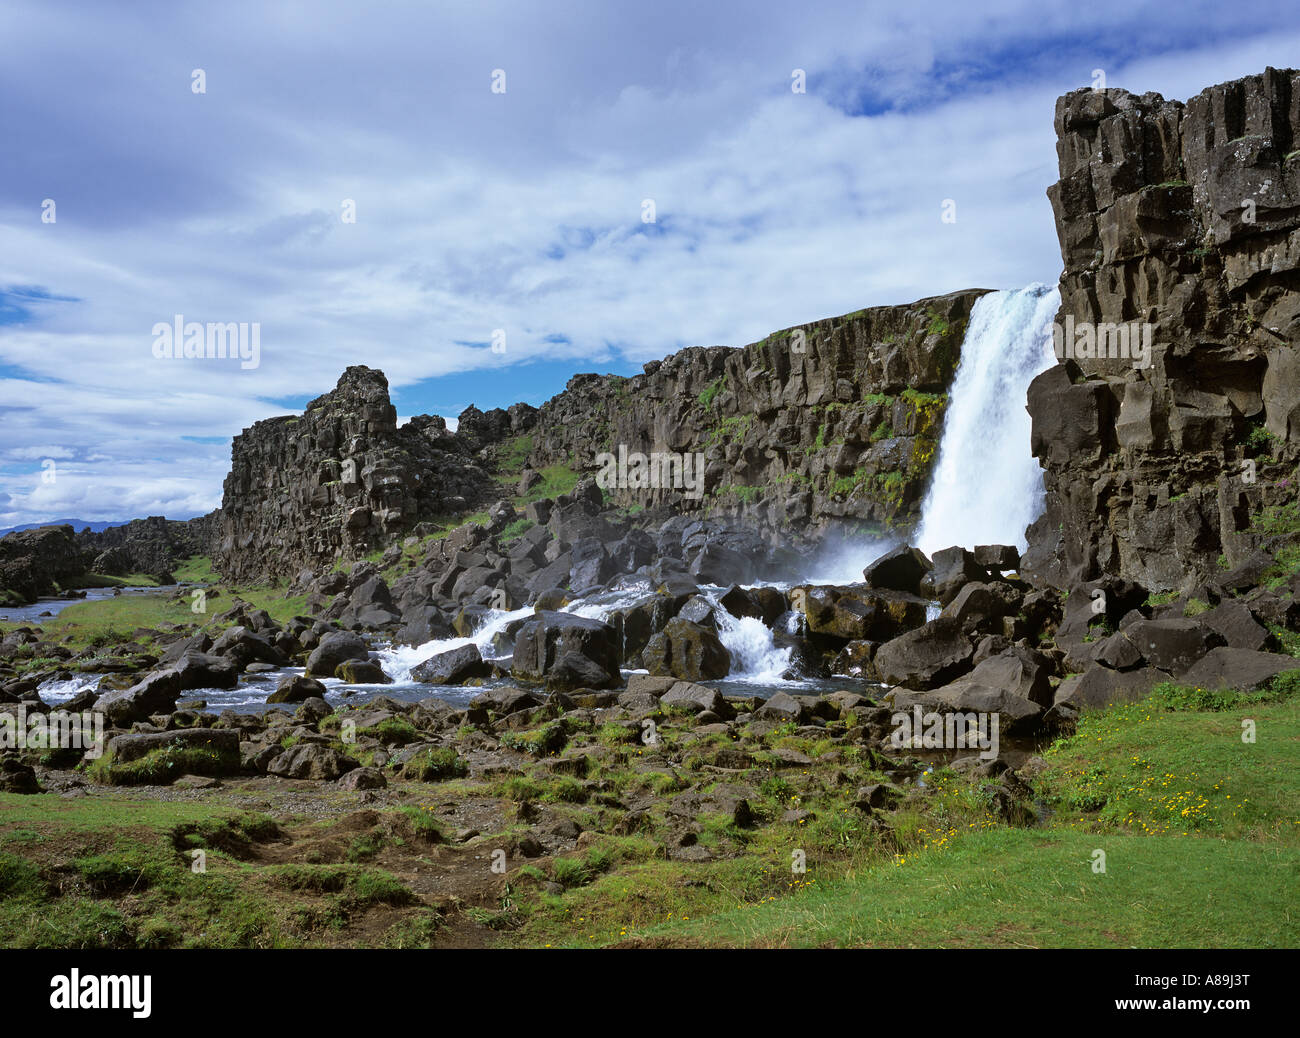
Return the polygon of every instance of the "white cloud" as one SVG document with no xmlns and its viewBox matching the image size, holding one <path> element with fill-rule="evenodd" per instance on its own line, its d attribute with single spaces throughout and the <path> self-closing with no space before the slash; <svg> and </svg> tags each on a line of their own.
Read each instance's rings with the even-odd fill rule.
<svg viewBox="0 0 1300 1038">
<path fill-rule="evenodd" d="M 507 363 L 559 357 L 586 371 L 613 348 L 640 362 L 687 344 L 744 343 L 791 323 L 968 287 L 1013 287 L 1058 276 L 1060 261 L 1045 187 L 1057 178 L 1051 114 L 1055 98 L 1106 66 L 1110 83 L 1180 96 L 1297 53 L 1296 29 L 1207 5 L 1178 9 L 1110 1 L 1074 11 L 1015 0 L 933 6 L 677 4 L 650 10 L 591 3 L 575 13 L 486 3 L 436 13 L 408 7 L 385 19 L 342 6 L 227 4 L 215 21 L 177 10 L 143 16 L 86 7 L 78 19 L 21 3 L 23 33 L 0 31 L 0 91 L 31 100 L 0 111 L 0 129 L 15 160 L 0 172 L 0 285 L 38 285 L 81 302 L 33 305 L 34 324 L 0 326 L 0 378 L 6 459 L 76 458 L 79 480 L 48 491 L 21 475 L 0 475 L 12 517 L 84 509 L 86 518 L 203 510 L 218 502 L 233 434 L 330 387 L 349 363 L 383 368 L 395 389 L 440 375 L 500 365 L 482 346 L 497 327 L 508 330 Z M 217 361 L 158 362 L 150 353 L 151 326 L 180 312 L 193 321 L 259 321 L 263 363 L 251 372 Z M 844 108 L 885 98 L 900 109 L 853 117 Z M 508 70 L 507 95 L 491 95 L 487 75 L 496 66 Z M 208 94 L 189 93 L 190 68 L 207 68 Z M 809 71 L 809 94 L 789 93 L 791 68 Z M 41 198 L 58 199 L 58 224 L 39 223 Z M 658 221 L 647 235 L 640 205 L 654 198 Z M 945 198 L 957 201 L 957 224 L 939 221 Z M 356 200 L 357 223 L 339 220 L 342 199 Z"/>
</svg>

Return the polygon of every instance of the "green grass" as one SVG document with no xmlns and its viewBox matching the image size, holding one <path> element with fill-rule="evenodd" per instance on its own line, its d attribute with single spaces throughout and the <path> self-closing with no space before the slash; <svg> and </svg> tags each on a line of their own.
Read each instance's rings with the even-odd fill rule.
<svg viewBox="0 0 1300 1038">
<path fill-rule="evenodd" d="M 1056 824 L 1159 835 L 1198 833 L 1236 840 L 1255 840 L 1300 845 L 1300 699 L 1295 693 L 1300 677 L 1294 672 L 1280 676 L 1268 691 L 1250 695 L 1162 683 L 1145 701 L 1082 714 L 1075 736 L 1057 742 L 1046 755 L 1052 766 L 1036 786 L 1059 813 Z M 1255 722 L 1255 743 L 1243 742 L 1243 719 Z"/>
<path fill-rule="evenodd" d="M 1300 913 L 1292 893 L 1300 873 L 1300 849 L 1169 837 L 1143 837 L 1010 829 L 975 832 L 946 848 L 871 869 L 855 879 L 821 884 L 813 867 L 795 896 L 645 928 L 637 936 L 716 946 L 957 947 L 1296 947 Z M 1093 852 L 1106 851 L 1106 873 L 1092 872 Z"/>
<path fill-rule="evenodd" d="M 186 558 L 171 572 L 178 582 L 189 583 L 211 584 L 219 581 L 220 577 L 213 568 L 211 559 L 207 556 L 196 555 Z"/>
<path fill-rule="evenodd" d="M 571 492 L 579 480 L 579 474 L 569 465 L 557 464 L 544 467 L 538 471 L 542 478 L 542 482 L 524 498 L 518 499 L 522 502 L 529 502 L 549 498 L 554 498 Z"/>
<path fill-rule="evenodd" d="M 860 815 L 820 792 L 808 825 L 738 832 L 724 819 L 704 819 L 701 844 L 743 842 L 747 854 L 694 867 L 692 884 L 683 884 L 683 868 L 648 848 L 624 853 L 624 866 L 538 903 L 526 916 L 516 941 L 587 947 L 633 940 L 664 944 L 725 946 L 1265 947 L 1297 945 L 1300 916 L 1293 894 L 1300 869 L 1300 678 L 1283 675 L 1262 693 L 1219 692 L 1165 683 L 1144 702 L 1083 714 L 1076 735 L 1059 741 L 1046 753 L 1047 770 L 1034 781 L 1034 798 L 1048 813 L 1037 828 L 1011 827 L 988 812 L 987 782 L 968 781 L 944 768 L 929 777 L 934 792 L 888 813 L 893 841 L 878 841 Z M 785 771 L 762 780 L 754 810 L 764 816 L 806 803 L 799 775 Z M 791 850 L 806 852 L 806 873 L 791 872 Z M 1242 742 L 1242 719 L 1255 721 L 1256 741 Z M 1097 850 L 1105 851 L 1105 873 L 1093 871 Z M 773 746 L 793 738 L 777 730 L 768 737 Z M 861 771 L 844 787 L 870 780 Z"/>
<path fill-rule="evenodd" d="M 118 576 L 90 573 L 77 578 L 69 583 L 69 587 L 83 588 L 136 587 L 159 587 L 159 582 L 151 575 L 140 573 L 136 573 Z"/>
<path fill-rule="evenodd" d="M 163 803 L 106 795 L 65 801 L 53 796 L 0 795 L 0 945 L 17 948 L 288 947 L 332 942 L 330 936 L 373 907 L 392 909 L 415 904 L 415 897 L 397 877 L 379 868 L 348 863 L 328 865 L 259 865 L 252 844 L 280 839 L 283 832 L 271 818 L 193 803 Z M 196 850 L 205 853 L 205 870 L 194 870 Z M 423 913 L 401 924 L 415 926 Z"/>
<path fill-rule="evenodd" d="M 502 544 L 512 543 L 535 525 L 534 521 L 526 518 L 520 518 L 510 523 L 501 531 L 499 539 Z"/>
<path fill-rule="evenodd" d="M 454 748 L 445 747 L 423 751 L 406 762 L 402 771 L 403 777 L 419 781 L 432 782 L 462 777 L 469 771 L 466 762 L 457 753 Z"/>
<path fill-rule="evenodd" d="M 134 594 L 74 603 L 41 626 L 43 631 L 70 646 L 93 647 L 106 646 L 131 640 L 133 632 L 139 629 L 155 630 L 172 627 L 194 629 L 203 628 L 214 634 L 227 625 L 215 623 L 215 617 L 231 608 L 236 597 L 246 602 L 250 610 L 265 609 L 272 618 L 282 624 L 306 611 L 306 595 L 286 596 L 282 588 L 260 587 L 236 589 L 220 586 L 220 597 L 207 598 L 205 612 L 196 613 L 192 610 L 193 598 L 187 593 L 173 599 L 174 591 L 163 591 L 156 594 Z M 0 630 L 11 628 L 16 624 L 0 624 Z"/>
<path fill-rule="evenodd" d="M 726 375 L 719 377 L 713 381 L 699 394 L 698 399 L 699 404 L 706 408 L 712 407 L 715 400 L 725 388 L 726 382 Z"/>
</svg>

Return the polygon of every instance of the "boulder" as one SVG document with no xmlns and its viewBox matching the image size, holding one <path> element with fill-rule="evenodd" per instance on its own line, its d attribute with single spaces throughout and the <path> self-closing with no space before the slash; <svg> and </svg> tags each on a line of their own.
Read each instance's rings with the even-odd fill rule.
<svg viewBox="0 0 1300 1038">
<path fill-rule="evenodd" d="M 350 632 L 337 631 L 325 635 L 307 659 L 306 676 L 334 677 L 338 665 L 349 660 L 366 658 L 369 651 L 367 643 L 360 635 Z"/>
<path fill-rule="evenodd" d="M 233 689 L 238 685 L 239 668 L 233 660 L 213 654 L 191 651 L 182 655 L 172 666 L 179 676 L 181 691 L 188 691 L 198 689 Z"/>
<path fill-rule="evenodd" d="M 267 703 L 288 703 L 293 704 L 304 703 L 311 698 L 318 698 L 323 701 L 327 691 L 325 686 L 318 681 L 305 675 L 292 675 L 283 679 L 267 699 Z"/>
<path fill-rule="evenodd" d="M 262 662 L 275 666 L 284 666 L 290 663 L 288 659 L 267 637 L 241 625 L 230 628 L 217 637 L 209 650 L 210 655 L 225 657 L 235 663 L 241 670 L 254 662 Z"/>
<path fill-rule="evenodd" d="M 105 694 L 96 701 L 95 709 L 103 713 L 111 725 L 125 728 L 135 722 L 147 720 L 151 715 L 169 713 L 173 710 L 181 689 L 180 675 L 172 668 L 151 673 L 130 688 Z"/>
<path fill-rule="evenodd" d="M 987 571 L 977 564 L 972 553 L 961 547 L 956 546 L 936 551 L 932 557 L 932 569 L 926 582 L 940 603 L 946 606 L 967 583 L 987 580 Z"/>
<path fill-rule="evenodd" d="M 488 677 L 491 673 L 491 666 L 483 661 L 480 651 L 473 642 L 434 655 L 412 668 L 411 677 L 416 681 L 438 685 L 460 685 L 471 679 Z"/>
<path fill-rule="evenodd" d="M 618 635 L 612 626 L 597 620 L 568 613 L 544 610 L 522 626 L 517 636 L 510 674 L 520 680 L 533 683 L 545 683 L 561 658 L 570 653 L 582 657 L 598 666 L 590 675 L 598 679 L 586 687 L 605 688 L 616 686 L 620 681 L 620 656 Z M 566 663 L 566 677 L 574 671 L 574 660 Z"/>
<path fill-rule="evenodd" d="M 1264 651 L 1272 648 L 1275 640 L 1268 630 L 1258 623 L 1248 607 L 1240 602 L 1233 600 L 1226 600 L 1197 618 L 1214 630 L 1228 647 L 1258 651 Z"/>
<path fill-rule="evenodd" d="M 0 793 L 29 794 L 39 794 L 43 791 L 37 779 L 34 768 L 11 756 L 0 757 Z"/>
<path fill-rule="evenodd" d="M 970 640 L 963 634 L 961 622 L 955 618 L 942 616 L 917 628 L 881 644 L 873 662 L 882 682 L 918 690 L 934 688 L 953 680 L 969 669 L 973 650 Z"/>
<path fill-rule="evenodd" d="M 986 570 L 997 573 L 1018 569 L 1020 562 L 1019 550 L 1014 545 L 976 545 L 972 553 L 975 563 Z"/>
<path fill-rule="evenodd" d="M 1181 676 L 1180 683 L 1207 689 L 1234 689 L 1245 692 L 1253 692 L 1265 687 L 1279 673 L 1300 668 L 1300 660 L 1290 656 L 1239 648 L 1220 646 L 1212 649 Z"/>
<path fill-rule="evenodd" d="M 651 637 L 642 653 L 642 663 L 652 675 L 668 675 L 693 681 L 723 678 L 730 672 L 730 655 L 715 632 L 701 625 L 676 616 L 666 624 L 663 630 Z"/>
<path fill-rule="evenodd" d="M 706 686 L 689 681 L 676 681 L 660 700 L 660 706 L 666 708 L 678 707 L 687 709 L 695 713 L 710 711 L 721 717 L 729 717 L 732 713 L 730 706 L 719 692 Z"/>
<path fill-rule="evenodd" d="M 902 545 L 891 550 L 870 563 L 864 570 L 864 578 L 868 586 L 875 588 L 895 590 L 915 595 L 919 594 L 922 581 L 934 568 L 928 557 L 916 547 Z"/>
<path fill-rule="evenodd" d="M 1044 655 L 1028 648 L 1013 645 L 1011 649 L 983 660 L 961 680 L 970 684 L 1005 690 L 1044 708 L 1052 705 L 1054 691 L 1050 680 L 1054 669 L 1051 661 Z"/>
<path fill-rule="evenodd" d="M 198 759 L 187 761 L 186 768 L 196 774 L 219 775 L 239 770 L 241 763 L 238 731 L 233 729 L 193 728 L 179 728 L 159 733 L 133 733 L 116 736 L 108 741 L 107 755 L 115 763 L 127 763 L 137 760 L 156 750 L 169 749 L 189 749 L 206 751 L 212 755 L 211 762 Z"/>
<path fill-rule="evenodd" d="M 269 762 L 266 769 L 269 774 L 292 779 L 310 779 L 320 781 L 334 781 L 347 772 L 360 766 L 359 762 L 327 746 L 311 743 L 299 743 L 281 753 Z"/>
<path fill-rule="evenodd" d="M 1075 709 L 1097 709 L 1113 704 L 1139 701 L 1149 695 L 1156 684 L 1168 680 L 1168 675 L 1152 667 L 1147 667 L 1126 671 L 1118 671 L 1096 664 L 1081 674 L 1070 675 L 1061 682 L 1054 695 L 1055 707 L 1067 706 Z"/>
<path fill-rule="evenodd" d="M 1215 646 L 1221 643 L 1222 639 L 1213 628 L 1197 619 L 1175 618 L 1155 620 L 1142 620 L 1129 624 L 1122 632 L 1149 664 L 1176 676 L 1183 674 Z"/>
<path fill-rule="evenodd" d="M 356 659 L 342 662 L 336 669 L 335 676 L 349 684 L 360 685 L 388 684 L 392 683 L 392 679 L 384 672 L 380 664 L 370 659 Z"/>
</svg>

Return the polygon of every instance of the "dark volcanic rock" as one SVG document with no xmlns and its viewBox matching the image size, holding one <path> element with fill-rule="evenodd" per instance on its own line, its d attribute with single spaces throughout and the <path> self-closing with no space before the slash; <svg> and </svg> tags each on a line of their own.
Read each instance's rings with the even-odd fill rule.
<svg viewBox="0 0 1300 1038">
<path fill-rule="evenodd" d="M 1300 448 L 1300 247 L 1300 164 L 1294 160 L 1295 139 L 1300 132 L 1300 73 L 1269 68 L 1262 73 L 1208 88 L 1184 104 L 1150 92 L 1139 97 L 1119 89 L 1073 91 L 1057 100 L 1055 122 L 1060 178 L 1049 190 L 1064 262 L 1058 328 L 1084 347 L 1038 376 L 1028 389 L 1033 451 L 1045 468 L 1046 510 L 1030 528 L 1021 573 L 1062 588 L 1106 573 L 1134 580 L 1152 591 L 1190 590 L 1219 576 L 1218 556 L 1233 568 L 1249 559 L 1261 540 L 1249 527 L 1250 514 L 1294 497 L 1294 488 L 1266 475 L 1269 455 L 1282 460 L 1281 474 L 1291 477 Z M 1149 359 L 1131 348 L 1120 356 L 1119 324 L 1127 325 L 1131 344 L 1149 332 Z M 1100 358 L 1086 334 L 1104 335 Z"/>
<path fill-rule="evenodd" d="M 885 643 L 879 647 L 874 660 L 875 669 L 883 682 L 918 690 L 933 688 L 953 680 L 969 668 L 973 650 L 970 640 L 963 634 L 960 621 L 952 618 L 940 617 Z"/>
<path fill-rule="evenodd" d="M 364 639 L 358 635 L 350 632 L 333 632 L 324 636 L 308 658 L 305 673 L 309 676 L 334 677 L 337 666 L 348 660 L 366 658 L 370 649 Z"/>
<path fill-rule="evenodd" d="M 620 682 L 620 658 L 618 636 L 613 627 L 600 621 L 555 611 L 541 611 L 536 618 L 524 624 L 517 634 L 511 669 L 512 676 L 527 682 L 544 683 L 561 659 L 568 653 L 583 657 L 598 666 L 601 680 L 589 686 L 595 688 L 613 687 Z M 573 669 L 571 660 L 566 666 L 565 681 Z"/>
<path fill-rule="evenodd" d="M 463 415 L 464 435 L 449 433 L 442 418 L 418 415 L 400 429 L 383 372 L 357 365 L 344 372 L 334 390 L 309 402 L 302 417 L 278 417 L 259 422 L 236 437 L 232 449 L 232 468 L 225 482 L 215 566 L 224 576 L 236 580 L 295 574 L 305 566 L 330 567 L 338 556 L 356 560 L 412 531 L 422 518 L 472 510 L 489 492 L 493 482 L 472 453 L 500 431 L 495 412 L 485 426 L 475 408 Z M 505 412 L 504 429 L 530 420 L 521 412 L 515 418 Z"/>
<path fill-rule="evenodd" d="M 90 560 L 79 546 L 69 525 L 11 532 L 0 539 L 0 592 L 10 591 L 25 601 L 32 602 L 42 595 L 53 593 L 56 585 L 65 586 L 84 573 Z"/>
<path fill-rule="evenodd" d="M 933 564 L 919 549 L 903 544 L 878 558 L 864 569 L 864 579 L 868 586 L 907 592 L 914 595 L 919 594 L 922 580 L 933 568 Z"/>
<path fill-rule="evenodd" d="M 486 677 L 491 674 L 491 666 L 484 662 L 477 646 L 471 643 L 435 655 L 412 668 L 411 675 L 414 680 L 437 685 L 459 685 L 470 679 Z"/>
<path fill-rule="evenodd" d="M 326 687 L 318 681 L 305 675 L 292 675 L 282 680 L 275 690 L 267 699 L 267 703 L 303 703 L 310 699 L 317 698 L 324 700 L 326 693 Z"/>
<path fill-rule="evenodd" d="M 715 631 L 677 616 L 668 622 L 662 630 L 651 637 L 642 653 L 642 662 L 650 674 L 671 676 L 694 681 L 726 677 L 730 670 L 730 657 Z"/>
</svg>

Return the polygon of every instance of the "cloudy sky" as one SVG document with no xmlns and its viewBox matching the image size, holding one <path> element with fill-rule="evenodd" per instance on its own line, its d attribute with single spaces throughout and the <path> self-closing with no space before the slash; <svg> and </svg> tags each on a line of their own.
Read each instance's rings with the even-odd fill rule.
<svg viewBox="0 0 1300 1038">
<path fill-rule="evenodd" d="M 1105 70 L 1108 85 L 1184 99 L 1216 81 L 1300 62 L 1300 16 L 1270 3 L 1021 2 L 615 2 L 274 3 L 59 3 L 4 0 L 0 27 L 0 527 L 59 518 L 191 517 L 218 505 L 232 436 L 258 419 L 298 410 L 354 362 L 384 369 L 401 416 L 545 401 L 577 371 L 636 372 L 644 362 L 691 344 L 743 344 L 789 324 L 968 287 L 1010 288 L 1058 278 L 1061 264 L 1045 188 L 1056 179 L 1053 100 Z M 154 324 L 184 321 L 259 323 L 260 363 L 154 357 Z M 944 199 L 954 200 L 956 222 L 941 220 Z M 793 91 L 795 69 L 806 74 L 806 92 Z"/>
</svg>

